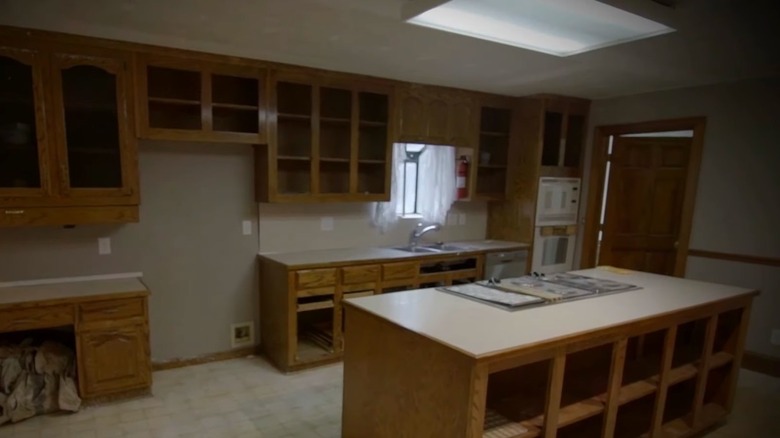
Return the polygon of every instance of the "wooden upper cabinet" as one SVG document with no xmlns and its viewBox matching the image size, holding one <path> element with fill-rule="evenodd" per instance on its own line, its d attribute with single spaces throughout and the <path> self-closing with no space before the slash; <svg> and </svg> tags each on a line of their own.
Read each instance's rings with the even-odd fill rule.
<svg viewBox="0 0 780 438">
<path fill-rule="evenodd" d="M 543 98 L 544 108 L 541 163 L 542 169 L 542 176 L 568 176 L 575 177 L 580 175 L 585 143 L 585 139 L 587 127 L 587 118 L 589 110 L 589 101 L 580 99 L 557 96 L 548 96 Z"/>
<path fill-rule="evenodd" d="M 475 199 L 494 200 L 500 200 L 505 198 L 508 187 L 511 168 L 517 164 L 513 158 L 518 147 L 517 130 L 514 120 L 516 112 L 510 99 L 486 99 L 480 103 L 479 112 L 478 146 L 477 151 L 475 195 Z"/>
<path fill-rule="evenodd" d="M 402 142 L 444 145 L 471 148 L 475 147 L 474 131 L 476 112 L 475 100 L 471 98 L 469 93 L 429 86 L 415 85 L 405 85 L 398 87 L 397 98 L 398 104 L 395 116 L 397 128 L 397 141 Z"/>
<path fill-rule="evenodd" d="M 0 99 L 3 103 L 0 115 L 0 226 L 51 225 L 97 223 L 116 223 L 137 221 L 138 188 L 136 143 L 132 131 L 134 113 L 131 99 L 130 54 L 119 51 L 109 51 L 80 46 L 52 45 L 45 48 L 0 47 L 0 62 L 4 76 L 0 81 Z"/>
<path fill-rule="evenodd" d="M 47 56 L 38 51 L 24 48 L 0 46 L 0 94 L 0 175 L 0 202 L 4 205 L 12 205 L 25 201 L 42 202 L 44 198 L 52 196 L 53 187 L 49 170 L 51 162 L 46 112 L 46 96 L 43 86 Z"/>
<path fill-rule="evenodd" d="M 267 72 L 258 68 L 207 63 L 186 59 L 138 55 L 136 68 L 137 98 L 139 108 L 138 135 L 143 138 L 155 139 L 263 144 L 267 142 L 266 125 L 266 96 Z"/>
<path fill-rule="evenodd" d="M 388 199 L 390 152 L 389 116 L 391 101 L 391 89 L 387 86 L 329 78 L 324 76 L 279 71 L 274 73 L 271 86 L 270 132 L 268 148 L 257 147 L 257 199 L 262 202 L 318 202 L 379 201 Z"/>
</svg>

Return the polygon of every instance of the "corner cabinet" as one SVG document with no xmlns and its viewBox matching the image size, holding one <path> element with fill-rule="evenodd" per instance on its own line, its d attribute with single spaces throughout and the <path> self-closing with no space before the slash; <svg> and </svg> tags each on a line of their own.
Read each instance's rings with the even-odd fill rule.
<svg viewBox="0 0 780 438">
<path fill-rule="evenodd" d="M 145 56 L 139 55 L 136 65 L 138 113 L 138 136 L 147 139 L 196 141 L 260 144 L 267 142 L 266 123 L 266 102 L 267 74 L 266 69 L 200 62 L 191 59 Z"/>
<path fill-rule="evenodd" d="M 397 93 L 397 99 L 398 103 L 395 116 L 397 128 L 397 141 L 402 142 L 444 145 L 467 148 L 474 148 L 476 143 L 475 137 L 477 116 L 477 105 L 472 93 L 429 86 L 415 85 L 398 86 Z"/>
<path fill-rule="evenodd" d="M 270 128 L 268 145 L 256 147 L 257 170 L 257 198 L 259 202 L 356 202 L 385 201 L 389 199 L 391 152 L 391 128 L 389 114 L 392 103 L 392 88 L 381 84 L 333 80 L 327 77 L 278 71 L 271 79 L 269 121 Z"/>
<path fill-rule="evenodd" d="M 0 81 L 0 190 L 0 226 L 63 225 L 133 222 L 137 221 L 139 199 L 136 143 L 131 131 L 133 112 L 130 99 L 131 87 L 129 71 L 130 55 L 120 52 L 68 46 L 41 47 L 23 42 L 13 46 L 0 46 L 0 69 L 4 74 Z"/>
</svg>

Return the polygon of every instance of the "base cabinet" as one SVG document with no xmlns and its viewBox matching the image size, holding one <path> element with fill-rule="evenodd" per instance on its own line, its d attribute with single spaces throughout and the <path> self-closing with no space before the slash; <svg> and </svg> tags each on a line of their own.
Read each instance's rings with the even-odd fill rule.
<svg viewBox="0 0 780 438">
<path fill-rule="evenodd" d="M 81 355 L 80 379 L 84 396 L 89 397 L 100 396 L 123 391 L 146 387 L 151 384 L 151 375 L 148 360 L 147 348 L 148 344 L 148 335 L 143 327 L 139 325 L 133 325 L 124 327 L 91 331 L 81 333 L 78 339 Z"/>
</svg>

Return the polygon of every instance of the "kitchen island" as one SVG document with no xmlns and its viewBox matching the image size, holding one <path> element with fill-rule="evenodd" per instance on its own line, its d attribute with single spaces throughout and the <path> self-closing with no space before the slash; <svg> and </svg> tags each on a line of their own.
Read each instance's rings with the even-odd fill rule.
<svg viewBox="0 0 780 438">
<path fill-rule="evenodd" d="M 752 299 L 758 292 L 754 290 L 604 267 L 574 272 L 581 275 L 633 284 L 642 289 L 510 312 L 430 288 L 345 300 L 343 437 L 353 437 L 581 437 L 692 436 L 723 421 L 732 407 Z"/>
</svg>

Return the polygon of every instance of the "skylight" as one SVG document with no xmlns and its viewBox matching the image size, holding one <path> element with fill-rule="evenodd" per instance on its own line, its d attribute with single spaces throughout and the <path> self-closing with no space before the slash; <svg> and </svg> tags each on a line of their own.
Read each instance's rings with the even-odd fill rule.
<svg viewBox="0 0 780 438">
<path fill-rule="evenodd" d="M 672 32 L 672 28 L 595 0 L 449 0 L 435 7 L 422 11 L 414 11 L 415 1 L 410 3 L 404 14 L 409 23 L 496 42 L 563 57 L 585 52 L 609 46 Z"/>
</svg>

